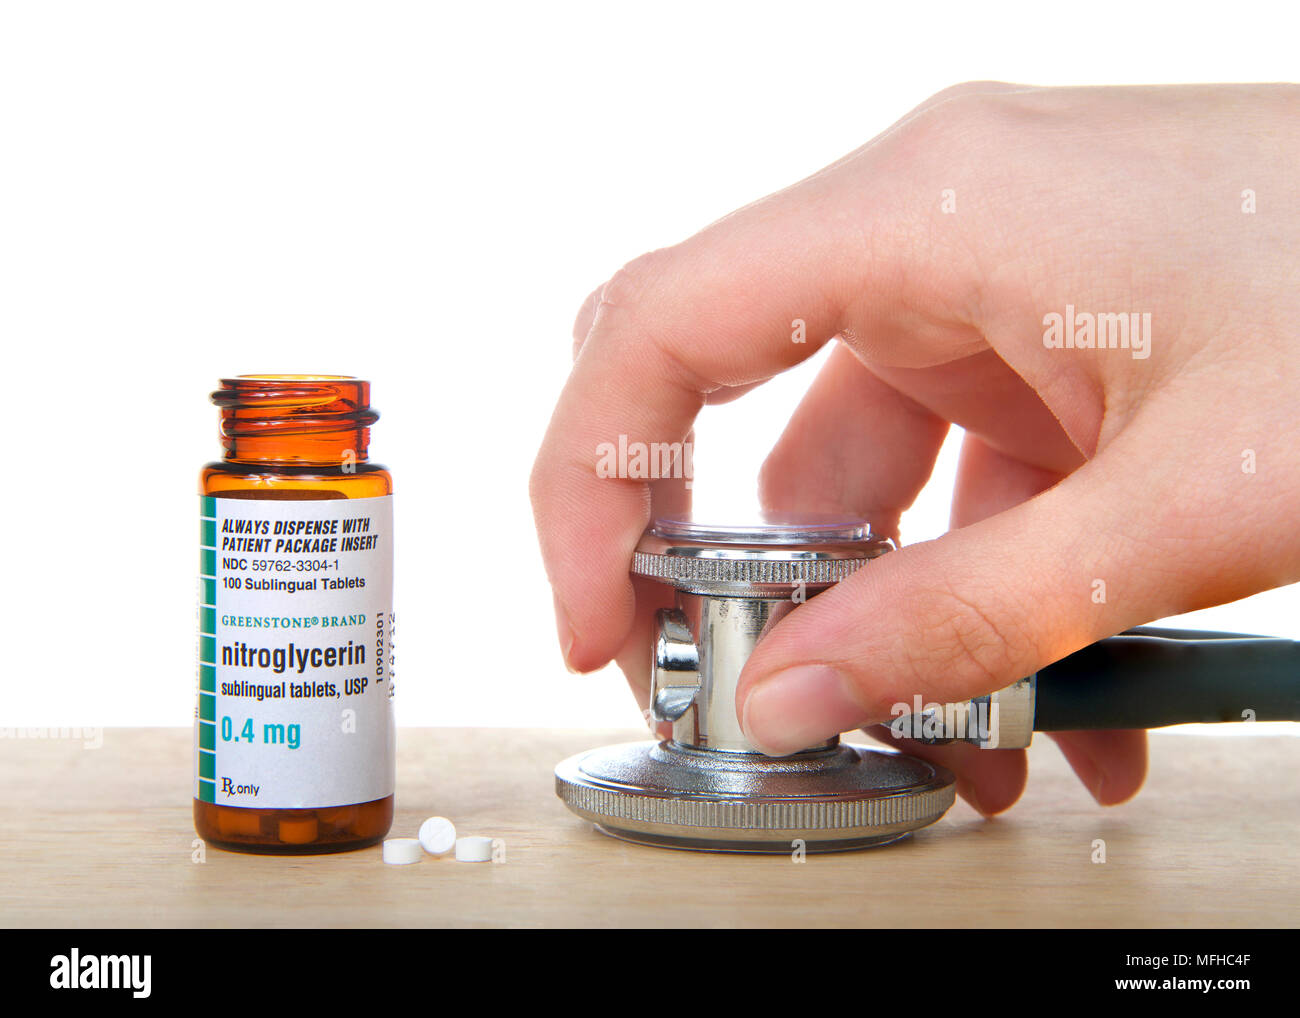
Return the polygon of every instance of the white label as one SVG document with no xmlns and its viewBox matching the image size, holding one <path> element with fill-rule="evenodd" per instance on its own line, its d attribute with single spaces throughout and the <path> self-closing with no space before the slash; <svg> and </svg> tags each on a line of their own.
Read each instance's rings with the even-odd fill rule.
<svg viewBox="0 0 1300 1018">
<path fill-rule="evenodd" d="M 283 500 L 257 498 L 202 497 L 199 691 L 196 715 L 196 798 L 217 804 L 253 808 L 326 808 L 367 802 L 393 795 L 395 781 L 392 652 L 392 496 L 355 499 Z"/>
</svg>

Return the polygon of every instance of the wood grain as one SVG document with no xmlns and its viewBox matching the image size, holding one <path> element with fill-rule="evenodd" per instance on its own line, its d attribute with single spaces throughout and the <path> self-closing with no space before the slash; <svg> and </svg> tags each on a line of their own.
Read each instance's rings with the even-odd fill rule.
<svg viewBox="0 0 1300 1018">
<path fill-rule="evenodd" d="M 630 845 L 605 837 L 566 811 L 553 794 L 552 769 L 557 760 L 587 747 L 639 737 L 626 731 L 407 729 L 400 734 L 396 836 L 413 836 L 421 819 L 437 813 L 454 819 L 460 833 L 504 838 L 506 862 L 479 865 L 429 858 L 409 868 L 382 865 L 377 847 L 343 855 L 281 858 L 225 853 L 209 845 L 204 863 L 195 864 L 190 811 L 190 734 L 186 729 L 106 730 L 98 750 L 74 740 L 0 739 L 0 785 L 7 809 L 0 841 L 0 922 L 7 926 L 698 926 L 1295 926 L 1300 909 L 1300 738 L 1225 738 L 1155 734 L 1149 784 L 1136 800 L 1116 808 L 1098 808 L 1071 774 L 1051 741 L 1040 737 L 1031 751 L 1030 786 L 1019 806 L 990 822 L 960 803 L 936 825 L 897 845 L 858 853 L 791 859 L 678 852 Z M 1105 839 L 1107 862 L 1092 863 L 1093 839 Z"/>
</svg>

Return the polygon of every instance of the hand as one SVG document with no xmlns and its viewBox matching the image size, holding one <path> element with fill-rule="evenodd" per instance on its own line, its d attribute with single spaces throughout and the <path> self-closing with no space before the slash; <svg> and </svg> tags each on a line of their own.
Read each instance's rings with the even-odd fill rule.
<svg viewBox="0 0 1300 1018">
<path fill-rule="evenodd" d="M 799 184 L 736 212 L 679 245 L 635 259 L 589 297 L 576 322 L 576 359 L 534 466 L 530 489 L 567 663 L 586 672 L 616 658 L 645 704 L 653 594 L 628 579 L 630 555 L 653 510 L 647 483 L 597 477 L 596 447 L 626 434 L 631 441 L 682 442 L 703 404 L 734 398 L 837 338 L 839 342 L 763 468 L 759 494 L 770 509 L 855 511 L 890 533 L 926 481 L 950 421 L 966 428 L 948 535 L 894 552 L 795 611 L 765 638 L 742 674 L 736 707 L 750 742 L 773 755 L 791 752 L 838 732 L 888 721 L 895 702 L 963 700 L 998 689 L 1085 645 L 1139 623 L 1216 604 L 1300 579 L 1300 174 L 1300 87 L 1280 85 L 1043 89 L 979 82 L 938 94 L 864 147 Z M 1061 750 L 1099 803 L 1116 803 L 1134 795 L 1146 774 L 1145 732 L 1117 731 L 1059 735 Z M 951 747 L 908 747 L 957 771 L 959 793 L 987 815 L 1008 808 L 1026 782 L 1024 752 Z M 1118 343 L 1120 314 L 1135 328 L 1125 349 L 1053 346 L 1070 323 L 1084 340 L 1087 319 Z M 806 343 L 791 342 L 795 320 L 805 323 Z"/>
</svg>

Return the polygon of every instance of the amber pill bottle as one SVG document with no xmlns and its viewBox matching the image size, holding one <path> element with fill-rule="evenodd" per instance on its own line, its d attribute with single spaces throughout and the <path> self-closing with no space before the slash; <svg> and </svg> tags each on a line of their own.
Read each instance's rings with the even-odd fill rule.
<svg viewBox="0 0 1300 1018">
<path fill-rule="evenodd" d="M 227 849 L 265 853 L 300 854 L 350 850 L 379 842 L 390 829 L 394 804 L 392 549 L 392 480 L 388 470 L 367 461 L 370 427 L 379 417 L 369 404 L 369 383 L 352 377 L 324 375 L 247 375 L 222 380 L 211 400 L 219 407 L 223 460 L 205 465 L 200 476 L 199 652 L 195 720 L 194 822 L 201 839 Z"/>
</svg>

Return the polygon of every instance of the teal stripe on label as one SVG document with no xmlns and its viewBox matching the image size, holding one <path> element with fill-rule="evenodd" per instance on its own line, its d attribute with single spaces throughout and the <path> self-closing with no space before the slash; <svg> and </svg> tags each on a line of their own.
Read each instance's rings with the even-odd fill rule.
<svg viewBox="0 0 1300 1018">
<path fill-rule="evenodd" d="M 215 695 L 216 673 L 215 663 L 216 595 L 215 577 L 216 573 L 216 499 L 210 496 L 200 496 L 200 571 L 201 575 L 200 648 L 197 742 L 197 798 L 204 803 L 215 803 L 215 755 L 216 729 L 215 725 L 216 701 Z"/>
</svg>

